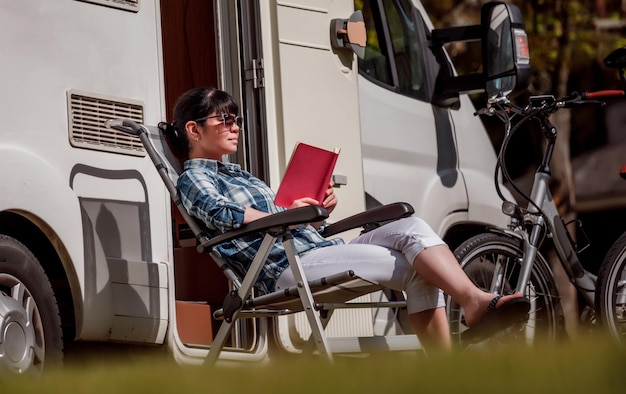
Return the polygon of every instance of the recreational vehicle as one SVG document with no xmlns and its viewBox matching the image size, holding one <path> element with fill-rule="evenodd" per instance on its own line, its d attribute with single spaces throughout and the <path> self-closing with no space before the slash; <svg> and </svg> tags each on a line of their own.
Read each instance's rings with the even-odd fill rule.
<svg viewBox="0 0 626 394">
<path fill-rule="evenodd" d="M 480 89 L 485 76 L 458 76 L 443 47 L 446 42 L 466 39 L 487 40 L 483 25 L 462 29 L 434 30 L 419 0 L 262 0 L 242 1 L 220 0 L 0 0 L 1 101 L 3 106 L 0 137 L 0 370 L 39 374 L 48 366 L 62 361 L 65 345 L 95 342 L 140 345 L 166 349 L 179 363 L 203 363 L 220 322 L 211 315 L 221 304 L 231 284 L 195 247 L 195 240 L 171 203 L 170 196 L 139 140 L 104 126 L 108 119 L 125 118 L 150 127 L 169 118 L 177 96 L 191 87 L 210 85 L 231 92 L 240 101 L 244 122 L 239 151 L 226 160 L 237 162 L 276 189 L 297 141 L 329 149 L 341 148 L 334 175 L 340 204 L 330 219 L 337 220 L 369 208 L 397 201 L 409 202 L 451 246 L 490 225 L 506 224 L 492 180 L 496 154 L 466 93 Z M 298 316 L 254 320 L 239 326 L 219 359 L 239 362 L 265 360 L 272 351 L 301 352 L 309 332 Z M 401 348 L 419 348 L 419 343 L 395 314 L 359 310 L 336 315 L 326 331 L 339 352 L 366 351 L 355 338 L 407 337 Z M 366 45 L 348 36 L 345 29 L 349 22 L 364 22 Z"/>
</svg>

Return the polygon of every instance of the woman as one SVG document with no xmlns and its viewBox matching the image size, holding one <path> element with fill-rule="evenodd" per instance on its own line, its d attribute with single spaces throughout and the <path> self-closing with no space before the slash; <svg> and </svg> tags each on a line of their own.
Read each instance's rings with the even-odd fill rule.
<svg viewBox="0 0 626 394">
<path fill-rule="evenodd" d="M 405 291 L 407 295 L 407 307 L 413 328 L 426 349 L 450 348 L 451 344 L 443 294 L 447 293 L 463 307 L 466 323 L 472 332 L 481 337 L 485 337 L 524 318 L 529 311 L 529 301 L 518 293 L 502 297 L 478 289 L 464 273 L 448 247 L 424 221 L 415 216 L 392 222 L 358 237 L 345 244 L 341 239 L 326 240 L 318 232 L 322 222 L 299 226 L 291 230 L 302 266 L 308 278 L 313 279 L 352 269 L 362 278 L 392 289 Z M 204 222 L 212 236 L 234 229 L 260 218 L 284 210 L 273 203 L 275 194 L 266 184 L 235 164 L 221 162 L 223 155 L 236 153 L 241 125 L 238 106 L 228 93 L 212 88 L 195 88 L 182 95 L 175 106 L 173 124 L 161 122 L 158 127 L 164 132 L 173 150 L 184 163 L 184 171 L 179 178 L 178 187 L 181 199 L 188 212 Z M 295 282 L 281 243 L 277 243 L 271 252 L 257 285 L 267 291 L 293 286 Z M 218 250 L 233 267 L 241 273 L 246 272 L 263 239 L 256 234 L 245 238 L 219 245 Z M 324 206 L 330 214 L 338 203 L 333 188 L 329 187 L 323 202 L 304 197 L 295 201 L 288 209 L 314 204 Z"/>
</svg>

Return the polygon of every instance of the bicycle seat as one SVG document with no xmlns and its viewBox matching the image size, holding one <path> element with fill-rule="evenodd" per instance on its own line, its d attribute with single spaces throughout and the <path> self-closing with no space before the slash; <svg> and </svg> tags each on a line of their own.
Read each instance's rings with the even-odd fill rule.
<svg viewBox="0 0 626 394">
<path fill-rule="evenodd" d="M 617 49 L 612 52 L 604 59 L 604 63 L 606 67 L 620 69 L 626 68 L 626 47 L 622 47 Z"/>
</svg>

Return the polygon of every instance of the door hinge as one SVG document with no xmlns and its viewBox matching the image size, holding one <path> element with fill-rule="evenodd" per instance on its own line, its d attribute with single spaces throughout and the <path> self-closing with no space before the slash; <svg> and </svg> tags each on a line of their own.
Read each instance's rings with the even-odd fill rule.
<svg viewBox="0 0 626 394">
<path fill-rule="evenodd" d="M 258 88 L 264 87 L 263 59 L 252 59 L 251 64 L 252 62 L 252 69 L 246 69 L 245 74 L 246 82 L 252 81 L 253 85 L 253 88 L 257 89 Z"/>
</svg>

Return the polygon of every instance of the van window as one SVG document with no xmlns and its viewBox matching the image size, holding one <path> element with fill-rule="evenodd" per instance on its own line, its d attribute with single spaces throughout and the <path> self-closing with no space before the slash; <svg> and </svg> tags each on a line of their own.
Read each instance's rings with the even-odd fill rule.
<svg viewBox="0 0 626 394">
<path fill-rule="evenodd" d="M 416 25 L 412 17 L 412 6 L 409 0 L 365 1 L 355 0 L 355 7 L 363 12 L 367 33 L 367 44 L 364 58 L 359 60 L 359 73 L 369 79 L 377 81 L 401 93 L 418 98 L 424 98 L 424 69 L 420 49 L 419 36 L 416 30 Z M 378 8 L 381 3 L 383 8 Z"/>
<path fill-rule="evenodd" d="M 382 18 L 377 5 L 370 6 L 369 0 L 361 1 L 356 0 L 355 3 L 355 9 L 361 9 L 364 18 L 367 34 L 367 40 L 364 59 L 359 58 L 358 63 L 359 72 L 368 76 L 372 79 L 379 81 L 387 85 L 393 86 L 389 61 L 386 55 L 387 51 L 384 30 L 382 23 Z"/>
</svg>

